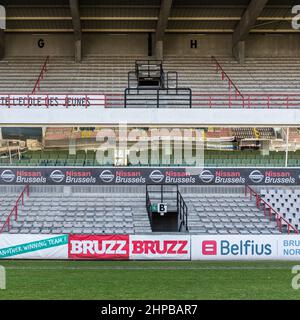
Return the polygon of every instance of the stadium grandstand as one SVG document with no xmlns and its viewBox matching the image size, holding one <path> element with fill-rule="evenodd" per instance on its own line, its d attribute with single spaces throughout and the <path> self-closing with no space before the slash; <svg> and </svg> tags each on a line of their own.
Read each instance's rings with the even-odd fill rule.
<svg viewBox="0 0 300 320">
<path fill-rule="evenodd" d="M 295 1 L 279 0 L 183 0 L 80 1 L 76 0 L 28 1 L 9 0 L 0 2 L 6 8 L 6 26 L 0 30 L 0 196 L 1 210 L 0 231 L 14 245 L 14 237 L 68 235 L 71 239 L 83 236 L 156 236 L 187 237 L 192 242 L 198 236 L 269 236 L 286 236 L 298 234 L 300 230 L 300 122 L 300 98 L 299 29 L 292 28 Z M 77 258 L 69 252 L 65 258 Z M 96 255 L 85 257 L 78 258 L 100 258 Z"/>
</svg>

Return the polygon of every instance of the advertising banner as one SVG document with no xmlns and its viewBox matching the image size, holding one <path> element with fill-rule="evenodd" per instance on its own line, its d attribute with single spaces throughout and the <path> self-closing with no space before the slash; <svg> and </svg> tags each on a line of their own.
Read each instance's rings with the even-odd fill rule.
<svg viewBox="0 0 300 320">
<path fill-rule="evenodd" d="M 0 259 L 68 259 L 68 235 L 41 235 L 19 234 L 0 234 Z"/>
<path fill-rule="evenodd" d="M 192 260 L 277 260 L 300 260 L 300 236 L 292 234 L 294 235 L 191 235 L 191 245 L 192 251 L 191 256 Z"/>
<path fill-rule="evenodd" d="M 0 97 L 0 106 L 2 107 L 6 106 L 11 108 L 14 107 L 45 107 L 49 108 L 54 107 L 64 107 L 66 108 L 83 107 L 87 108 L 93 106 L 105 106 L 105 95 L 99 95 L 87 94 L 89 95 L 81 94 L 71 94 L 67 95 L 57 94 L 50 94 L 46 95 L 40 94 L 14 94 L 9 95 L 1 94 Z"/>
<path fill-rule="evenodd" d="M 130 260 L 190 260 L 190 235 L 132 235 L 130 237 Z"/>
<path fill-rule="evenodd" d="M 69 235 L 68 254 L 69 259 L 85 259 L 108 260 L 129 260 L 129 235 Z"/>
<path fill-rule="evenodd" d="M 278 239 L 278 259 L 289 260 L 300 260 L 300 237 L 299 235 L 297 236 L 280 236 L 276 239 Z"/>
<path fill-rule="evenodd" d="M 99 260 L 254 260 L 300 260 L 300 235 L 293 235 L 177 235 L 87 235 L 41 235 L 19 234 L 0 234 L 0 259 L 61 259 L 80 260 L 84 259 Z"/>
<path fill-rule="evenodd" d="M 91 168 L 87 167 L 80 168 L 56 167 L 5 167 L 0 169 L 0 185 L 16 184 L 49 185 L 134 185 L 157 184 L 198 185 L 276 185 L 296 186 L 300 184 L 300 169 L 295 168 L 291 169 L 281 168 L 272 169 L 244 168 L 205 168 L 205 169 L 177 167 L 161 168 L 130 167 L 114 168 L 95 167 Z"/>
</svg>

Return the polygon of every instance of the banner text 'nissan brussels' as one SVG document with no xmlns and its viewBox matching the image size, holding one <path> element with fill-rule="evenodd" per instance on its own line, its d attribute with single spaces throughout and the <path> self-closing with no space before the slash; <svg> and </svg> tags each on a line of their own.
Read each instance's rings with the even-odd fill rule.
<svg viewBox="0 0 300 320">
<path fill-rule="evenodd" d="M 93 168 L 85 167 L 81 168 L 55 167 L 8 167 L 0 169 L 0 185 L 12 184 L 51 185 L 134 185 L 157 184 L 198 185 L 300 185 L 300 170 L 295 168 L 291 169 L 283 168 L 264 169 L 256 168 L 204 168 L 206 169 L 177 167 L 161 168 L 126 167 L 118 168 Z"/>
</svg>

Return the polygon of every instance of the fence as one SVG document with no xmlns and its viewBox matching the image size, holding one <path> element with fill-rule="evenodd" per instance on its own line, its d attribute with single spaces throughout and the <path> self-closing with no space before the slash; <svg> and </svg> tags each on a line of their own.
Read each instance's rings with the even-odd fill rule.
<svg viewBox="0 0 300 320">
<path fill-rule="evenodd" d="M 7 217 L 4 223 L 0 229 L 0 233 L 4 232 L 4 231 L 6 227 L 8 232 L 9 231 L 11 227 L 11 220 L 14 216 L 15 221 L 17 221 L 18 217 L 18 211 L 20 203 L 21 200 L 21 205 L 24 205 L 24 202 L 25 194 L 28 198 L 29 196 L 29 185 L 26 185 L 25 187 L 18 197 L 14 206 Z"/>
<path fill-rule="evenodd" d="M 270 221 L 271 221 L 275 218 L 276 223 L 279 230 L 281 233 L 283 230 L 283 221 L 287 228 L 287 232 L 289 235 L 292 231 L 293 232 L 297 234 L 300 232 L 297 229 L 284 218 L 274 209 L 263 199 L 262 198 L 260 194 L 259 194 L 249 186 L 245 185 L 245 196 L 247 196 L 249 191 L 250 201 L 254 195 L 255 199 L 257 208 L 261 209 L 262 206 L 264 213 L 265 217 L 269 217 Z"/>
</svg>

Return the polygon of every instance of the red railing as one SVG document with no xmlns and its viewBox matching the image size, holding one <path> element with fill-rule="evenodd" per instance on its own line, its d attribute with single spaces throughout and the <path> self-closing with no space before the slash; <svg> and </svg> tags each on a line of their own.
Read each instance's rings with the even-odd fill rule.
<svg viewBox="0 0 300 320">
<path fill-rule="evenodd" d="M 32 91 L 32 94 L 34 94 L 38 91 L 40 90 L 40 83 L 42 79 L 43 81 L 44 75 L 47 71 L 47 65 L 49 61 L 49 56 L 47 56 L 45 61 L 42 67 L 39 75 L 35 83 L 34 87 Z"/>
<path fill-rule="evenodd" d="M 26 185 L 25 187 L 18 197 L 14 206 L 9 214 L 6 219 L 3 225 L 0 230 L 0 234 L 1 233 L 7 228 L 7 231 L 9 231 L 11 226 L 11 220 L 14 216 L 14 220 L 17 221 L 18 217 L 18 211 L 20 203 L 21 200 L 21 205 L 24 205 L 24 201 L 25 193 L 28 198 L 29 196 L 29 185 Z"/>
<path fill-rule="evenodd" d="M 300 94 L 296 93 L 258 93 L 244 94 L 242 97 L 230 94 L 222 93 L 194 93 L 192 100 L 192 107 L 197 108 L 236 108 L 259 109 L 280 109 L 284 108 L 289 109 L 295 108 L 300 108 Z"/>
<path fill-rule="evenodd" d="M 284 221 L 287 226 L 287 231 L 289 235 L 292 231 L 297 234 L 299 233 L 298 229 L 290 223 L 283 217 L 262 198 L 261 195 L 254 190 L 249 186 L 245 185 L 245 197 L 247 197 L 249 191 L 250 199 L 251 201 L 254 196 L 255 198 L 257 208 L 261 209 L 261 205 L 263 208 L 265 217 L 269 217 L 269 219 L 271 222 L 274 215 L 275 219 L 277 226 L 280 232 L 282 232 L 282 221 L 283 223 Z"/>
<path fill-rule="evenodd" d="M 217 57 L 212 56 L 211 58 L 212 62 L 216 64 L 216 70 L 217 74 L 220 70 L 221 74 L 221 79 L 224 80 L 226 79 L 228 82 L 228 87 L 230 94 L 232 89 L 232 87 L 235 91 L 235 95 L 243 97 L 243 95 L 241 92 L 230 77 L 223 68 L 216 58 Z"/>
</svg>

